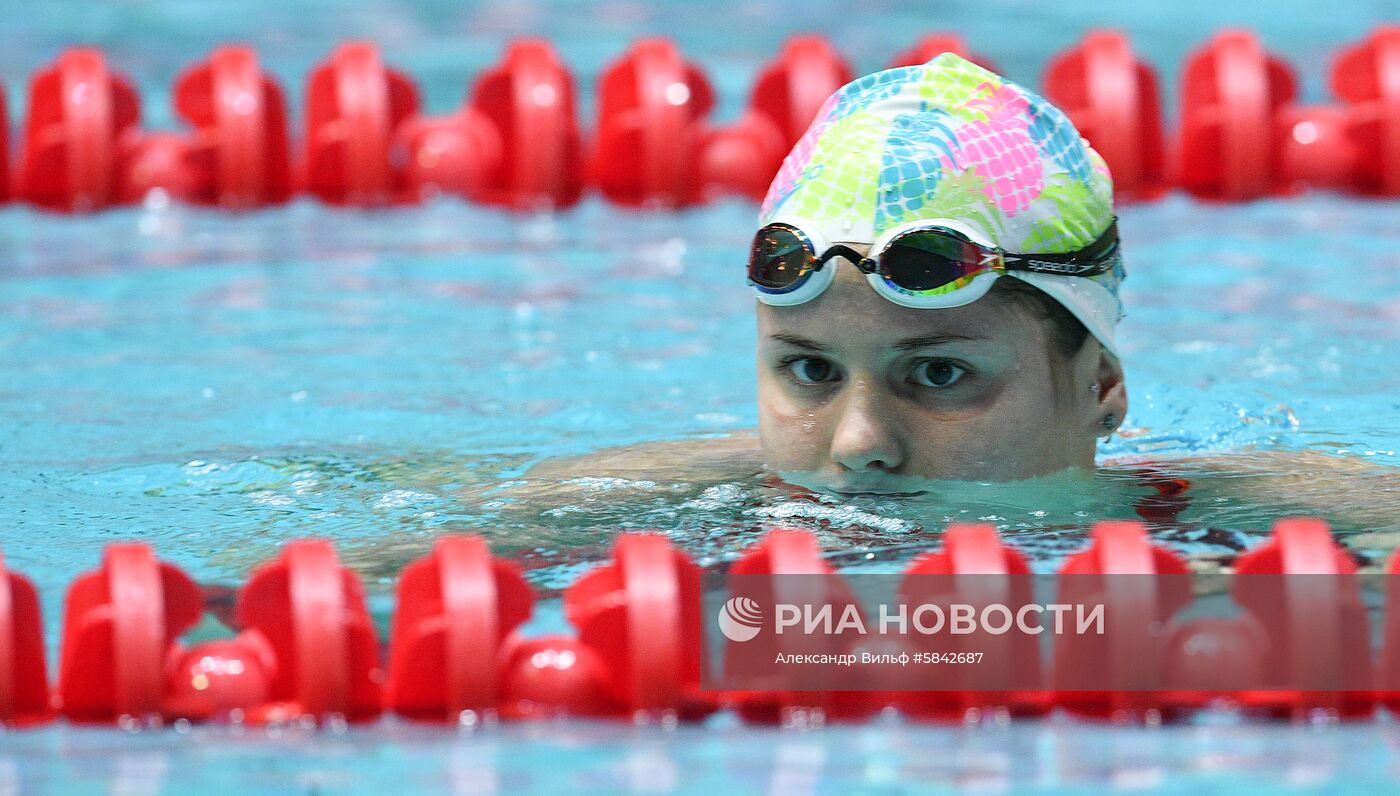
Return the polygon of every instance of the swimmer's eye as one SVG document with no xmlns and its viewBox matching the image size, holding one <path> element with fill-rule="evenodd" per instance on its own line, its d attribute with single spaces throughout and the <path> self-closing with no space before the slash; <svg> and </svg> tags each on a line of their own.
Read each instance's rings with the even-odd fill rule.
<svg viewBox="0 0 1400 796">
<path fill-rule="evenodd" d="M 920 362 L 914 368 L 911 374 L 911 378 L 915 384 L 925 387 L 938 388 L 948 388 L 957 383 L 968 372 L 965 368 L 951 361 L 942 359 L 933 359 Z"/>
<path fill-rule="evenodd" d="M 788 371 L 793 380 L 801 384 L 812 385 L 836 380 L 836 370 L 830 361 L 820 357 L 802 356 L 786 358 L 780 364 L 780 368 Z"/>
</svg>

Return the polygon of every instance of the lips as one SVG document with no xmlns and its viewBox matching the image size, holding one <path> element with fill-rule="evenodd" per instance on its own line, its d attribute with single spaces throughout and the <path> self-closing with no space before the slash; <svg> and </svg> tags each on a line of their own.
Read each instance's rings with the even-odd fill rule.
<svg viewBox="0 0 1400 796">
<path fill-rule="evenodd" d="M 779 483 L 807 493 L 811 497 L 815 498 L 821 495 L 835 495 L 846 498 L 861 497 L 889 498 L 894 497 L 913 497 L 928 494 L 927 490 L 896 490 L 870 484 L 833 479 L 828 480 L 818 475 L 794 472 L 781 474 Z"/>
</svg>

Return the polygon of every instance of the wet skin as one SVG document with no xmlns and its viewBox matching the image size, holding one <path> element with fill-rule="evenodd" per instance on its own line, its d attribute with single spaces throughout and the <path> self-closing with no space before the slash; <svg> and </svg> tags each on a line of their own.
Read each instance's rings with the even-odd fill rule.
<svg viewBox="0 0 1400 796">
<path fill-rule="evenodd" d="M 796 484 L 837 493 L 918 493 L 925 479 L 1013 481 L 1072 468 L 1093 469 L 1096 438 L 1108 433 L 1104 418 L 1122 419 L 1127 407 L 1121 367 L 1092 337 L 1070 357 L 1052 350 L 1053 327 L 1031 309 L 993 293 L 960 308 L 918 309 L 899 306 L 876 294 L 854 266 L 839 259 L 835 282 L 815 300 L 787 308 L 758 304 L 758 383 L 759 431 L 766 465 Z"/>
<path fill-rule="evenodd" d="M 1070 356 L 1052 349 L 1052 326 L 1032 309 L 994 292 L 964 307 L 932 310 L 899 307 L 876 294 L 848 261 L 834 260 L 839 270 L 828 291 L 809 303 L 787 308 L 758 304 L 758 433 L 740 429 L 723 438 L 661 440 L 537 462 L 509 492 L 518 509 L 535 517 L 561 505 L 625 503 L 640 492 L 676 484 L 695 486 L 761 484 L 854 496 L 868 494 L 917 495 L 943 509 L 956 482 L 992 482 L 1020 492 L 1034 486 L 1030 502 L 1052 508 L 1121 486 L 1129 496 L 1109 501 L 1132 508 L 1143 489 L 1137 467 L 1144 462 L 1162 476 L 1189 480 L 1195 521 L 1264 527 L 1286 514 L 1313 514 L 1347 530 L 1351 542 L 1389 554 L 1400 542 L 1395 496 L 1400 494 L 1400 477 L 1395 468 L 1309 450 L 1241 450 L 1205 456 L 1137 455 L 1095 465 L 1096 441 L 1127 414 L 1122 367 L 1092 338 Z M 603 489 L 589 486 L 586 477 L 616 479 Z M 493 486 L 488 499 L 501 500 L 502 492 Z"/>
</svg>

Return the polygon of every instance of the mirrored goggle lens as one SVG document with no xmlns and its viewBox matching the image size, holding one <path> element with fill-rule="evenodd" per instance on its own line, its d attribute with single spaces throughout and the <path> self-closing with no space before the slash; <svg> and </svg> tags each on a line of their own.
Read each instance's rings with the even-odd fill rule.
<svg viewBox="0 0 1400 796">
<path fill-rule="evenodd" d="M 913 232 L 900 237 L 887 248 L 881 257 L 881 275 L 891 285 L 910 293 L 929 294 L 950 292 L 966 285 L 977 275 L 993 270 L 992 261 L 984 258 L 983 250 L 975 244 L 945 233 L 935 232 Z"/>
<path fill-rule="evenodd" d="M 765 228 L 756 235 L 751 249 L 748 273 L 749 279 L 759 286 L 774 290 L 782 290 L 793 286 L 804 276 L 814 256 L 805 240 L 794 231 L 782 228 Z"/>
</svg>

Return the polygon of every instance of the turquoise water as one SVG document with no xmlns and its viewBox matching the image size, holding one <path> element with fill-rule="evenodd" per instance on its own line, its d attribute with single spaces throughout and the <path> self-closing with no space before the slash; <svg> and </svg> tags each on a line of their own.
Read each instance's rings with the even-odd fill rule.
<svg viewBox="0 0 1400 796">
<path fill-rule="evenodd" d="M 890 567 L 933 543 L 946 520 L 987 517 L 1017 536 L 1043 570 L 1081 543 L 1083 526 L 1097 517 L 1130 515 L 1136 491 L 1115 486 L 1052 505 L 1034 493 L 972 488 L 930 503 L 790 501 L 759 484 L 664 472 L 625 479 L 530 479 L 531 465 L 618 444 L 719 434 L 754 426 L 752 301 L 737 273 L 755 208 L 734 202 L 673 215 L 626 214 L 592 200 L 565 216 L 514 217 L 449 201 L 381 213 L 336 212 L 307 203 L 238 217 L 159 205 L 73 219 L 0 208 L 0 535 L 7 562 L 39 583 L 53 648 L 64 587 L 114 539 L 142 539 L 205 583 L 234 585 L 288 538 L 328 536 L 366 580 L 377 617 L 386 617 L 397 570 L 442 532 L 475 531 L 523 563 L 546 598 L 598 560 L 618 528 L 660 528 L 706 566 L 717 567 L 773 524 L 814 528 L 843 567 Z M 0 792 L 348 792 L 400 787 L 475 793 L 591 787 L 607 791 L 893 792 L 928 788 L 1060 792 L 1105 788 L 1154 792 L 1378 792 L 1398 774 L 1393 721 L 1358 727 L 1100 728 L 1067 722 L 964 729 L 913 727 L 896 721 L 813 733 L 746 730 L 725 718 L 669 732 L 580 722 L 503 728 L 470 735 L 388 724 L 341 735 L 202 728 L 128 734 L 60 726 L 0 736 Z M 1243 206 L 1201 206 L 1179 198 L 1122 211 L 1121 232 L 1131 248 L 1123 340 L 1131 404 L 1125 434 L 1104 447 L 1105 456 L 1211 456 L 1254 450 L 1316 453 L 1365 466 L 1400 465 L 1400 232 L 1395 204 L 1315 196 Z M 138 80 L 153 125 L 170 124 L 163 93 L 177 70 L 222 40 L 250 39 L 279 76 L 300 75 L 339 38 L 370 33 L 423 84 L 431 111 L 445 111 L 511 32 L 548 34 L 581 75 L 592 76 L 638 32 L 671 33 L 712 72 L 731 115 L 758 63 L 792 31 L 827 30 L 863 70 L 880 66 L 889 41 L 902 48 L 919 28 L 955 27 L 1014 77 L 1035 83 L 1045 58 L 1109 12 L 1090 4 L 944 3 L 936 20 L 919 4 L 881 3 L 847 21 L 844 7 L 674 4 L 366 4 L 257 3 L 234 15 L 183 2 L 97 8 L 79 17 L 53 9 L 0 5 L 11 45 L 0 49 L 0 73 L 18 104 L 22 77 L 70 41 L 97 41 Z M 1249 22 L 1299 66 L 1315 99 L 1327 54 L 1397 8 L 1359 2 L 1318 19 L 1298 1 L 1250 10 L 1202 3 L 1111 11 L 1169 76 L 1187 49 L 1218 23 Z M 1204 492 L 1161 537 L 1191 554 L 1227 556 L 1250 543 L 1284 507 Z M 1377 561 L 1395 545 L 1397 525 L 1339 522 L 1355 549 Z M 545 599 L 531 633 L 562 625 L 556 602 Z"/>
<path fill-rule="evenodd" d="M 67 727 L 5 738 L 0 758 L 0 788 L 19 793 L 109 792 L 114 793 L 441 793 L 456 796 L 521 792 L 846 794 L 853 793 L 1091 793 L 1216 794 L 1341 793 L 1378 794 L 1394 792 L 1397 727 L 1218 727 L 1135 730 L 1066 724 L 963 728 L 911 727 L 896 723 L 795 732 L 760 731 L 727 724 L 660 732 L 599 723 L 578 722 L 540 726 L 511 726 L 469 736 L 398 724 L 333 734 L 286 731 L 272 738 L 214 727 L 135 735 Z"/>
<path fill-rule="evenodd" d="M 618 528 L 660 528 L 707 563 L 732 555 L 764 528 L 783 521 L 823 531 L 828 547 L 855 554 L 925 542 L 948 520 L 990 517 L 1011 531 L 1079 525 L 1104 516 L 1130 516 L 1138 491 L 1090 490 L 1079 504 L 1021 489 L 976 489 L 922 503 L 895 500 L 791 501 L 757 484 L 717 481 L 679 466 L 626 479 L 527 480 L 529 467 L 544 460 L 640 441 L 711 435 L 754 426 L 752 299 L 736 274 L 752 209 L 736 202 L 670 216 L 632 216 L 594 202 L 562 218 L 507 218 L 488 210 L 445 202 L 369 216 L 303 204 L 240 218 L 170 207 L 69 220 L 11 208 L 0 226 L 9 249 L 0 330 L 12 374 L 0 399 L 8 511 L 6 558 L 38 580 L 56 607 L 62 586 L 112 538 L 142 538 L 203 581 L 233 583 L 290 537 L 329 535 L 386 597 L 398 568 L 446 531 L 483 532 L 503 551 L 525 557 L 540 586 L 563 586 L 587 561 L 598 560 Z M 1396 464 L 1399 274 L 1393 206 L 1315 197 L 1238 207 L 1202 207 L 1179 199 L 1123 210 L 1121 226 L 1134 251 L 1123 342 L 1131 400 L 1125 434 L 1103 448 L 1106 456 L 1218 454 L 1250 448 L 1309 449 L 1361 462 Z M 1209 527 L 1249 534 L 1266 526 L 1284 509 L 1203 493 L 1173 532 Z M 1078 543 L 1079 534 L 1021 534 L 1046 567 Z M 1226 554 L 1249 541 L 1215 535 L 1194 551 Z M 1319 263 L 1345 263 L 1345 278 L 1316 279 Z M 537 486 L 531 499 L 506 487 Z"/>
<path fill-rule="evenodd" d="M 8 253 L 0 310 L 5 376 L 0 402 L 6 560 L 40 583 L 53 648 L 64 586 L 113 539 L 143 539 L 206 583 L 235 583 L 286 538 L 327 535 L 367 579 L 377 615 L 387 617 L 396 570 L 444 531 L 479 531 L 522 560 L 546 595 L 604 556 L 617 528 L 663 528 L 702 562 L 715 566 L 776 523 L 813 526 L 844 565 L 869 569 L 927 548 L 954 507 L 788 502 L 749 484 L 670 481 L 580 484 L 545 507 L 499 506 L 481 498 L 541 460 L 639 440 L 698 435 L 753 426 L 751 299 L 734 276 L 750 208 L 728 204 L 671 217 L 629 216 L 592 202 L 564 219 L 515 219 L 447 202 L 386 215 L 339 214 L 308 204 L 237 219 L 170 208 L 63 220 L 12 208 L 0 216 L 0 237 Z M 1195 728 L 1105 731 L 1074 724 L 963 731 L 892 724 L 812 734 L 748 730 L 720 724 L 668 733 L 589 724 L 503 729 L 467 737 L 393 725 L 339 736 L 293 736 L 209 729 L 129 735 L 59 727 L 0 738 L 0 791 L 8 777 L 26 792 L 68 792 L 71 784 L 173 794 L 204 785 L 313 792 L 391 782 L 489 793 L 561 783 L 648 792 L 724 787 L 777 792 L 776 781 L 819 792 L 898 791 L 894 782 L 1034 784 L 1047 791 L 1121 782 L 1161 792 L 1288 787 L 1321 792 L 1344 785 L 1365 793 L 1396 771 L 1389 724 L 1358 728 L 1234 728 L 1232 737 L 1250 751 L 1226 754 Z M 1400 286 L 1393 207 L 1319 198 L 1207 209 L 1179 200 L 1124 210 L 1123 231 L 1135 248 L 1125 340 L 1135 437 L 1112 442 L 1109 453 L 1203 454 L 1249 447 L 1319 450 L 1394 465 Z M 1248 543 L 1277 512 L 1274 507 L 1196 502 L 1177 529 L 1179 545 L 1206 553 Z M 1003 495 L 969 508 L 993 513 L 1043 565 L 1082 543 L 1082 525 L 1119 505 L 1041 533 L 1044 505 Z M 1327 257 L 1348 263 L 1359 292 L 1336 280 L 1303 297 L 1293 287 Z M 1104 742 L 1153 749 L 1159 763 L 1099 757 Z M 561 626 L 556 603 L 545 601 L 532 633 Z M 923 749 L 952 749 L 931 763 Z"/>
</svg>

